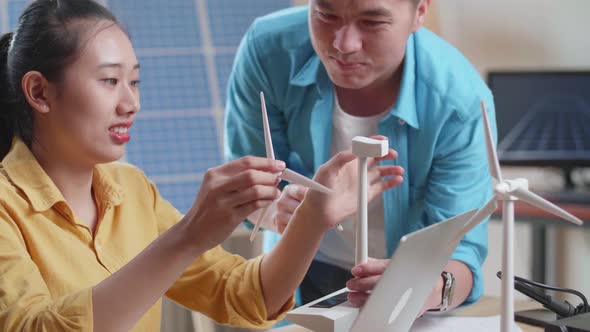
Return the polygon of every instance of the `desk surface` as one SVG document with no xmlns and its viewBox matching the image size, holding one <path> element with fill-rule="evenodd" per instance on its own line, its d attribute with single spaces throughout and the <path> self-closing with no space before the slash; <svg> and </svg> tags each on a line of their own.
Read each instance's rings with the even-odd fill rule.
<svg viewBox="0 0 590 332">
<path fill-rule="evenodd" d="M 454 310 L 453 315 L 472 317 L 476 317 L 481 316 L 481 317 L 497 315 L 500 313 L 500 302 L 498 297 L 484 297 L 475 304 L 471 306 Z M 516 301 L 515 306 L 515 310 L 520 310 L 537 309 L 541 307 L 539 304 L 531 301 Z M 285 327 L 272 330 L 274 331 L 279 332 L 308 332 L 311 330 L 295 325 Z M 524 332 L 543 332 L 542 328 L 532 326 L 520 323 L 517 323 Z"/>
</svg>

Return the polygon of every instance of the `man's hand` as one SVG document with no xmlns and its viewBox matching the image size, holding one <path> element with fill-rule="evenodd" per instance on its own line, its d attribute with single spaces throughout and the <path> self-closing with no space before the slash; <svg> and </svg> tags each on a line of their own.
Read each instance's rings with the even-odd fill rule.
<svg viewBox="0 0 590 332">
<path fill-rule="evenodd" d="M 359 307 L 363 306 L 370 294 L 370 293 L 377 284 L 388 265 L 390 261 L 389 259 L 377 259 L 369 258 L 369 260 L 365 263 L 360 264 L 354 267 L 351 271 L 354 277 L 345 284 L 351 291 L 348 295 L 348 301 L 352 304 Z"/>
<path fill-rule="evenodd" d="M 282 234 L 296 209 L 303 199 L 308 189 L 302 186 L 294 184 L 288 184 L 283 190 L 278 200 L 274 203 L 276 206 L 272 213 L 271 217 L 272 223 L 280 234 Z"/>
<path fill-rule="evenodd" d="M 312 190 L 308 190 L 302 203 L 298 209 L 304 207 L 318 222 L 324 224 L 324 229 L 328 230 L 334 227 L 356 212 L 358 201 L 358 160 L 351 150 L 339 152 L 319 168 L 313 180 L 322 184 L 332 189 L 331 195 Z M 395 150 L 390 149 L 385 156 L 378 158 L 368 158 L 367 181 L 368 185 L 367 192 L 368 202 L 385 191 L 402 183 L 404 171 L 402 167 L 394 165 L 378 165 L 380 161 L 396 159 L 398 155 Z"/>
</svg>

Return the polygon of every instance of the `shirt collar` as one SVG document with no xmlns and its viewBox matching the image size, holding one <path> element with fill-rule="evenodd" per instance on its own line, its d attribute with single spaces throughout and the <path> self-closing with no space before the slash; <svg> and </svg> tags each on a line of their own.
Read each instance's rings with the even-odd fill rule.
<svg viewBox="0 0 590 332">
<path fill-rule="evenodd" d="M 323 65 L 320 60 L 319 56 L 313 53 L 294 74 L 290 81 L 293 85 L 302 87 L 311 85 L 317 83 L 318 73 L 320 69 Z"/>
<path fill-rule="evenodd" d="M 390 114 L 394 115 L 416 129 L 419 129 L 419 124 L 416 106 L 416 76 L 415 49 L 414 34 L 411 34 L 407 42 L 405 55 L 403 65 L 402 81 L 400 87 L 399 96 Z M 311 52 L 308 50 L 303 52 L 299 51 L 294 56 L 296 60 L 294 63 L 301 63 L 301 61 L 297 61 L 297 56 L 308 56 L 308 58 L 294 73 L 289 82 L 296 86 L 308 86 L 317 83 L 320 94 L 325 90 L 320 87 L 329 85 L 329 78 L 320 59 L 312 48 Z"/>
<path fill-rule="evenodd" d="M 420 128 L 417 112 L 416 97 L 417 99 L 416 82 L 416 72 L 415 49 L 415 35 L 413 32 L 408 39 L 406 46 L 406 50 L 403 63 L 403 67 L 402 78 L 398 98 L 392 110 L 391 114 L 399 118 L 412 127 L 416 129 Z"/>
<path fill-rule="evenodd" d="M 59 202 L 65 202 L 65 199 L 57 187 L 38 162 L 28 147 L 22 140 L 15 138 L 9 152 L 2 161 L 2 166 L 11 182 L 17 187 L 20 188 L 27 197 L 33 209 L 37 212 L 42 212 L 47 210 Z M 97 200 L 113 206 L 120 204 L 123 198 L 123 191 L 120 185 L 116 183 L 110 174 L 104 170 L 103 166 L 97 165 L 94 170 L 93 181 L 93 186 Z"/>
</svg>

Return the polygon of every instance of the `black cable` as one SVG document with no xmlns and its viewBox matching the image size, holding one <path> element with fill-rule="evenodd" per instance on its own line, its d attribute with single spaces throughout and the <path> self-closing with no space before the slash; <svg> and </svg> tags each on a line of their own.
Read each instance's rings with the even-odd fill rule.
<svg viewBox="0 0 590 332">
<path fill-rule="evenodd" d="M 590 307 L 588 304 L 587 298 L 580 292 L 576 290 L 567 288 L 562 288 L 543 284 L 516 276 L 514 276 L 515 280 L 520 282 L 541 288 L 553 291 L 569 293 L 577 296 L 582 299 L 583 303 L 584 312 L 590 312 Z M 497 277 L 501 279 L 501 271 L 497 271 Z"/>
<path fill-rule="evenodd" d="M 517 280 L 521 282 L 541 288 L 554 291 L 569 293 L 577 296 L 581 298 L 583 302 L 586 312 L 588 312 L 590 308 L 586 297 L 580 292 L 576 290 L 567 288 L 563 288 L 552 286 L 547 285 L 536 282 L 519 277 L 515 276 L 515 280 Z"/>
</svg>

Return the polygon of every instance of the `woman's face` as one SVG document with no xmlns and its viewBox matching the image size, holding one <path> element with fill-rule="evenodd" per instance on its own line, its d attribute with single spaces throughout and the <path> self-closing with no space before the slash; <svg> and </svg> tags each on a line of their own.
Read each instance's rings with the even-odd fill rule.
<svg viewBox="0 0 590 332">
<path fill-rule="evenodd" d="M 62 158 L 70 159 L 88 165 L 115 161 L 123 156 L 125 143 L 130 140 L 129 129 L 139 108 L 139 64 L 128 36 L 117 25 L 107 21 L 101 21 L 94 25 L 88 25 L 89 33 L 82 33 L 81 47 L 75 61 L 65 69 L 59 82 L 50 83 L 49 104 L 50 111 L 41 115 L 35 121 L 37 129 L 41 130 L 43 140 L 52 142 L 49 152 Z"/>
</svg>

